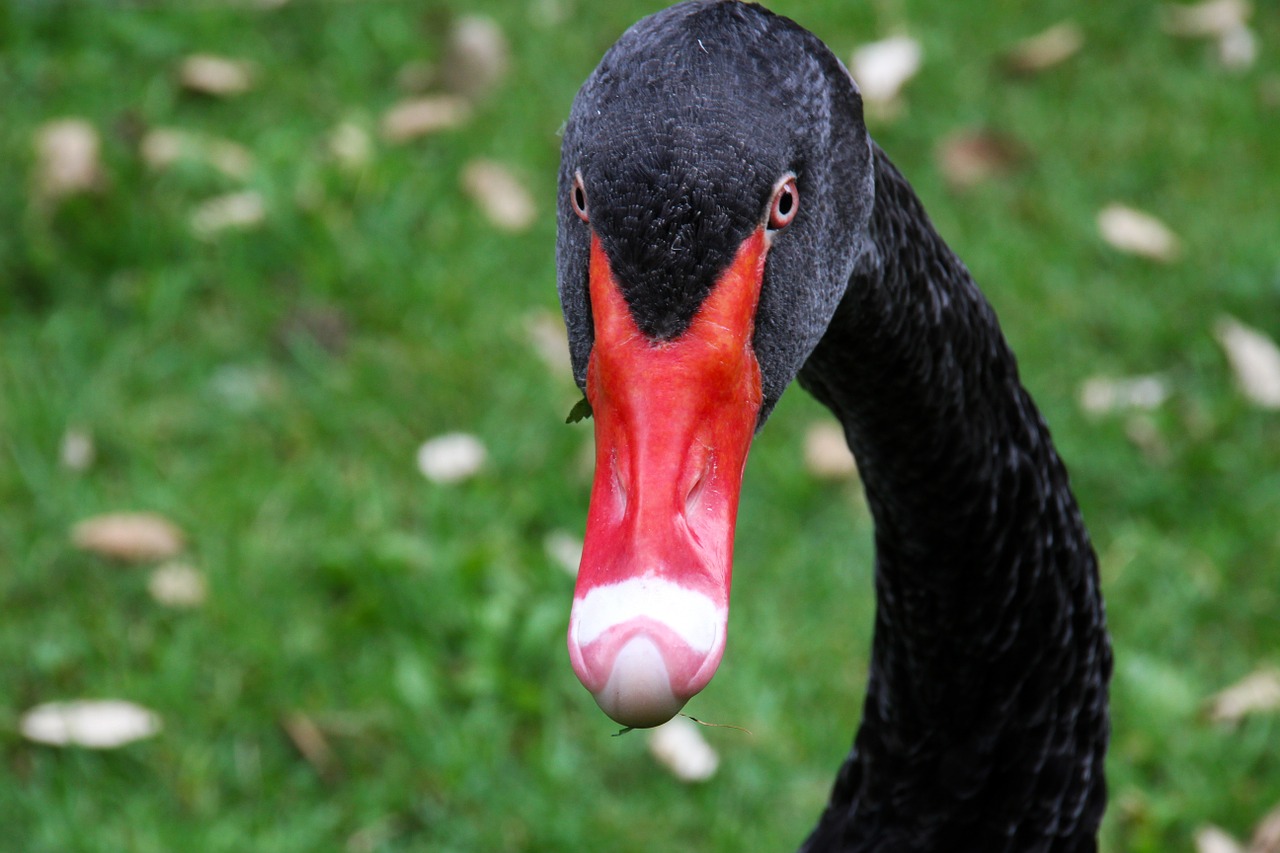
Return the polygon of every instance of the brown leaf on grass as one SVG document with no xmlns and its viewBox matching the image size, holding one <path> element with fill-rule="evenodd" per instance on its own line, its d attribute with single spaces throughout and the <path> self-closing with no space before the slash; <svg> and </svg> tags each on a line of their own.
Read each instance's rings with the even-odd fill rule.
<svg viewBox="0 0 1280 853">
<path fill-rule="evenodd" d="M 857 467 L 854 457 L 849 449 L 842 430 L 837 424 L 823 421 L 811 425 L 806 432 L 804 444 L 804 457 L 806 469 L 817 478 L 827 480 L 849 479 L 857 476 Z"/>
<path fill-rule="evenodd" d="M 383 137 L 392 143 L 403 143 L 433 133 L 459 127 L 470 118 L 471 108 L 465 99 L 452 95 L 438 95 L 403 101 L 389 109 L 383 116 L 381 127 Z"/>
<path fill-rule="evenodd" d="M 1179 256 L 1181 249 L 1179 239 L 1168 226 L 1152 215 L 1118 203 L 1111 203 L 1101 210 L 1097 217 L 1097 224 L 1101 237 L 1117 250 L 1163 263 L 1171 262 Z"/>
<path fill-rule="evenodd" d="M 547 534 L 544 540 L 544 550 L 550 559 L 571 577 L 576 577 L 580 566 L 583 548 L 583 540 L 575 535 L 562 530 L 556 530 Z"/>
<path fill-rule="evenodd" d="M 850 70 L 861 91 L 864 103 L 875 105 L 885 105 L 895 101 L 905 84 L 918 73 L 923 61 L 923 52 L 919 41 L 907 36 L 896 36 L 863 45 L 855 50 L 851 58 Z"/>
<path fill-rule="evenodd" d="M 508 168 L 501 164 L 484 160 L 474 160 L 464 167 L 461 180 L 464 191 L 479 205 L 488 220 L 503 231 L 518 232 L 526 230 L 534 223 L 537 211 L 531 194 Z"/>
<path fill-rule="evenodd" d="M 319 726 L 308 716 L 300 712 L 295 712 L 284 717 L 281 721 L 282 728 L 294 746 L 321 779 L 331 779 L 336 770 L 335 758 L 327 738 Z"/>
<path fill-rule="evenodd" d="M 1216 694 L 1209 701 L 1206 713 L 1212 722 L 1235 724 L 1249 714 L 1280 709 L 1280 671 L 1272 669 L 1261 669 Z"/>
<path fill-rule="evenodd" d="M 328 134 L 327 146 L 330 154 L 339 165 L 348 170 L 357 170 L 368 164 L 373 157 L 373 144 L 369 134 L 362 126 L 350 121 L 344 121 L 338 125 Z"/>
<path fill-rule="evenodd" d="M 459 432 L 440 435 L 423 443 L 418 450 L 417 462 L 420 472 L 431 481 L 443 484 L 459 482 L 475 476 L 483 467 L 487 458 L 487 450 L 477 437 Z"/>
<path fill-rule="evenodd" d="M 1103 376 L 1090 377 L 1081 386 L 1078 397 L 1081 408 L 1088 414 L 1101 415 L 1124 410 L 1154 410 L 1167 400 L 1170 392 L 1167 381 L 1163 376 L 1151 374 L 1116 378 Z"/>
<path fill-rule="evenodd" d="M 973 129 L 954 132 L 940 141 L 935 148 L 935 160 L 940 171 L 951 187 L 956 190 L 965 190 L 978 184 L 1013 172 L 1025 158 L 1025 149 L 1010 136 L 989 130 Z"/>
<path fill-rule="evenodd" d="M 1270 337 L 1230 316 L 1222 316 L 1215 325 L 1214 333 L 1219 343 L 1224 349 L 1242 393 L 1254 404 L 1265 409 L 1280 409 L 1280 349 Z"/>
<path fill-rule="evenodd" d="M 153 599 L 159 604 L 176 609 L 190 609 L 202 606 L 207 598 L 207 585 L 203 574 L 193 566 L 184 562 L 170 561 L 153 570 L 148 581 L 148 590 Z"/>
<path fill-rule="evenodd" d="M 195 54 L 184 59 L 179 71 L 179 78 L 182 86 L 190 91 L 208 96 L 225 98 L 242 94 L 252 87 L 255 68 L 251 62 L 210 54 Z"/>
<path fill-rule="evenodd" d="M 1165 32 L 1175 36 L 1193 38 L 1218 38 L 1245 25 L 1252 13 L 1252 8 L 1248 0 L 1208 0 L 1194 4 L 1170 3 L 1162 6 L 1162 26 Z"/>
<path fill-rule="evenodd" d="M 314 346 L 334 357 L 342 357 L 348 351 L 351 325 L 347 315 L 342 309 L 332 306 L 314 305 L 295 307 L 289 310 L 277 325 L 275 334 L 278 344 L 286 349 L 300 345 Z"/>
<path fill-rule="evenodd" d="M 95 127 L 86 120 L 78 118 L 67 118 L 46 122 L 35 133 L 36 165 L 35 191 L 38 198 L 45 201 L 54 201 L 68 196 L 102 189 L 105 183 L 100 157 L 100 137 Z"/>
<path fill-rule="evenodd" d="M 571 364 L 566 330 L 561 314 L 547 310 L 538 310 L 529 313 L 524 320 L 524 326 L 530 345 L 553 374 L 559 377 L 569 377 L 571 370 Z"/>
<path fill-rule="evenodd" d="M 53 746 L 77 746 L 94 749 L 111 749 L 153 736 L 161 730 L 161 719 L 153 712 L 131 701 L 109 700 L 80 700 L 46 703 L 33 707 L 23 714 L 19 723 L 21 734 L 30 741 Z"/>
<path fill-rule="evenodd" d="M 69 427 L 64 433 L 60 448 L 59 456 L 62 466 L 71 471 L 79 473 L 88 470 L 92 465 L 96 456 L 96 449 L 92 434 L 86 429 L 75 427 Z"/>
<path fill-rule="evenodd" d="M 702 782 L 711 778 L 718 768 L 719 758 L 695 723 L 683 716 L 678 716 L 650 731 L 648 742 L 650 751 L 657 761 L 665 767 L 680 781 L 688 783 Z"/>
<path fill-rule="evenodd" d="M 1198 829 L 1195 834 L 1195 841 L 1196 853 L 1246 853 L 1244 847 L 1231 836 L 1219 827 L 1211 825 L 1207 825 Z"/>
<path fill-rule="evenodd" d="M 248 176 L 254 165 L 254 158 L 249 150 L 236 142 L 174 128 L 153 128 L 142 137 L 139 150 L 143 160 L 154 171 L 165 171 L 184 159 L 208 165 L 232 180 L 242 180 Z"/>
<path fill-rule="evenodd" d="M 1265 816 L 1255 829 L 1250 845 L 1248 853 L 1280 853 L 1280 805 L 1278 805 Z"/>
<path fill-rule="evenodd" d="M 1062 63 L 1076 54 L 1084 45 L 1084 33 L 1074 22 L 1066 21 L 1055 25 L 1033 36 L 1021 40 L 1008 50 L 1004 57 L 1004 66 L 1014 73 L 1027 75 L 1039 73 Z"/>
<path fill-rule="evenodd" d="M 109 558 L 129 562 L 142 562 L 167 559 L 177 556 L 185 546 L 185 536 L 179 527 L 159 514 L 142 512 L 138 513 L 111 513 L 92 517 L 76 524 L 71 533 L 72 543 L 78 548 Z"/>
<path fill-rule="evenodd" d="M 266 218 L 266 204 L 260 193 L 250 190 L 221 195 L 207 200 L 198 206 L 191 215 L 191 226 L 196 235 L 203 238 L 211 238 L 224 231 L 231 230 L 247 230 L 260 225 Z"/>
<path fill-rule="evenodd" d="M 442 83 L 447 90 L 474 101 L 491 92 L 506 74 L 510 63 L 508 45 L 500 27 L 492 18 L 478 15 L 466 15 L 457 20 L 452 28 L 441 69 Z"/>
</svg>

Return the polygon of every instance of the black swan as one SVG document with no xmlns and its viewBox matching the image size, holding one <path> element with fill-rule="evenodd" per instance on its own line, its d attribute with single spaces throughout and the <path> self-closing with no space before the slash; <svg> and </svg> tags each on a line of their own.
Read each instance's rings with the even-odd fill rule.
<svg viewBox="0 0 1280 853">
<path fill-rule="evenodd" d="M 725 647 L 732 541 L 743 467 L 751 440 L 793 377 L 838 416 L 858 463 L 875 526 L 877 610 L 863 720 L 819 824 L 803 846 L 808 851 L 1093 851 L 1106 799 L 1103 761 L 1109 734 L 1107 687 L 1112 665 L 1094 552 L 1047 427 L 1024 388 L 992 309 L 933 227 L 909 185 L 867 134 L 857 84 L 819 39 L 788 19 L 735 0 L 692 0 L 639 21 L 609 50 L 576 97 L 565 129 L 559 183 L 557 268 L 575 376 L 595 416 L 596 470 L 567 642 L 574 671 L 607 715 L 627 727 L 664 723 L 711 679 Z"/>
</svg>

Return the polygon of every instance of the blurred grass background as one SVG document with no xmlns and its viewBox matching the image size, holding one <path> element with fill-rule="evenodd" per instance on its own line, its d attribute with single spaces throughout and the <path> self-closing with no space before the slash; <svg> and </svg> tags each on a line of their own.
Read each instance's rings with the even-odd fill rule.
<svg viewBox="0 0 1280 853">
<path fill-rule="evenodd" d="M 561 422 L 577 396 L 567 373 L 552 373 L 529 344 L 529 318 L 555 311 L 553 202 L 560 126 L 576 88 L 624 27 L 659 3 L 559 0 L 409 3 L 139 4 L 17 1 L 0 6 L 0 846 L 13 851 L 313 850 L 793 850 L 816 819 L 858 720 L 872 612 L 870 524 L 856 484 L 817 482 L 800 462 L 804 431 L 825 413 L 797 389 L 786 396 L 752 453 L 741 509 L 731 642 L 718 678 L 687 710 L 752 731 L 706 730 L 723 763 L 712 782 L 687 788 L 650 760 L 642 734 L 619 738 L 571 673 L 562 641 L 573 582 L 543 547 L 549 534 L 583 529 L 590 427 Z M 1256 11 L 1259 63 L 1235 74 L 1220 67 L 1206 42 L 1165 36 L 1157 4 L 914 0 L 779 2 L 774 7 L 813 29 L 846 59 L 856 44 L 905 30 L 922 41 L 926 61 L 897 120 L 871 126 L 994 303 L 1069 466 L 1101 558 L 1117 657 L 1106 850 L 1187 851 L 1196 827 L 1213 822 L 1242 837 L 1280 798 L 1280 717 L 1258 714 L 1229 729 L 1204 720 L 1205 698 L 1262 666 L 1280 665 L 1280 421 L 1241 398 L 1211 328 L 1225 312 L 1279 336 L 1280 22 L 1271 3 Z M 395 145 L 378 135 L 382 114 L 405 96 L 402 68 L 440 61 L 451 22 L 476 11 L 495 18 L 511 47 L 511 71 L 462 128 Z M 147 593 L 147 574 L 73 549 L 68 532 L 79 519 L 116 509 L 160 511 L 184 527 L 210 597 L 195 611 L 163 609 Z M 83 696 L 126 697 L 162 714 L 163 734 L 114 752 L 49 749 L 18 736 L 19 714 L 36 703 Z M 103 189 L 49 204 L 39 200 L 33 139 L 43 123 L 68 116 L 89 120 L 102 137 Z M 949 190 L 933 159 L 941 138 L 973 126 L 1006 132 L 1031 152 L 1023 170 L 962 193 Z M 459 186 L 461 168 L 476 156 L 504 163 L 533 191 L 540 215 L 523 234 L 496 230 Z M 1096 236 L 1095 212 L 1114 199 L 1157 213 L 1182 236 L 1182 260 L 1165 266 L 1118 254 Z M 252 169 L 239 179 L 194 160 L 157 172 L 139 157 L 140 139 L 159 126 L 229 138 L 252 153 Z M 1155 373 L 1169 381 L 1173 396 L 1153 413 L 1089 417 L 1076 395 L 1089 376 Z M 1002 74 L 999 57 L 1015 41 L 1075 15 L 1087 38 L 1081 54 L 1029 80 Z M 455 429 L 479 435 L 491 452 L 484 472 L 463 484 L 433 484 L 414 468 L 421 441 Z M 176 69 L 193 52 L 225 54 L 257 64 L 254 88 L 232 99 L 184 93 Z M 200 239 L 189 224 L 193 208 L 214 195 L 249 188 L 266 200 L 262 226 Z M 298 753 L 280 724 L 295 713 L 315 721 L 334 753 L 324 773 Z M 354 169 L 336 162 L 326 141 L 342 122 L 367 132 L 372 156 Z M 82 473 L 58 461 L 68 429 L 92 435 L 97 460 Z"/>
</svg>

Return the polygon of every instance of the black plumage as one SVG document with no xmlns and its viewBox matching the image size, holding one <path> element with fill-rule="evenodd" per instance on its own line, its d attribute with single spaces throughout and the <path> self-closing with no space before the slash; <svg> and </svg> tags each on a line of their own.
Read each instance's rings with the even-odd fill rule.
<svg viewBox="0 0 1280 853">
<path fill-rule="evenodd" d="M 795 377 L 839 418 L 859 465 L 875 524 L 877 615 L 863 721 L 819 823 L 804 851 L 1093 851 L 1106 797 L 1103 762 L 1108 740 L 1107 688 L 1112 664 L 1094 552 L 1047 427 L 1018 378 L 1017 366 L 988 302 L 936 231 L 907 182 L 866 134 L 857 87 L 823 43 L 790 20 L 733 0 L 695 0 L 637 23 L 610 51 L 576 99 L 563 143 L 558 268 L 576 378 L 583 385 L 593 340 L 586 286 L 589 227 L 574 216 L 567 200 L 578 174 L 590 200 L 591 217 L 638 327 L 654 340 L 678 337 L 745 236 L 758 222 L 779 174 L 795 173 L 801 201 L 797 219 L 772 243 L 753 337 L 765 396 L 760 422 Z"/>
</svg>

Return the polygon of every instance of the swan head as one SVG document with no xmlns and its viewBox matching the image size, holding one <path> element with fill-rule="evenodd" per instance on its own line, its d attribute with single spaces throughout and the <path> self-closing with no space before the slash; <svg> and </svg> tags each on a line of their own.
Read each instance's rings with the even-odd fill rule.
<svg viewBox="0 0 1280 853">
<path fill-rule="evenodd" d="M 557 268 L 574 372 L 595 415 L 596 467 L 583 554 L 568 631 L 569 656 L 577 675 L 609 716 L 627 726 L 656 726 L 673 716 L 713 676 L 725 648 L 734 527 L 743 470 L 752 438 L 825 332 L 864 246 L 873 197 L 872 156 L 857 88 L 842 65 L 816 37 L 785 18 L 744 3 L 693 0 L 641 20 L 611 48 L 577 95 L 564 133 L 559 181 Z"/>
</svg>

